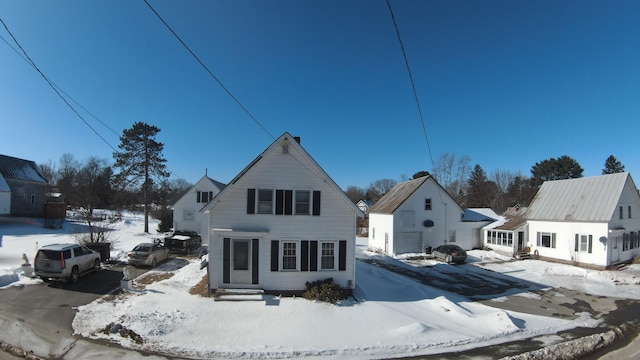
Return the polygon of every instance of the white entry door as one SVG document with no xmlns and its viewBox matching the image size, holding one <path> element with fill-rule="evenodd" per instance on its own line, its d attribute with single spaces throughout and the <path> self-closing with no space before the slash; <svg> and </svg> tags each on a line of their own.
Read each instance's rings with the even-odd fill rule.
<svg viewBox="0 0 640 360">
<path fill-rule="evenodd" d="M 251 284 L 252 279 L 251 264 L 251 241 L 247 239 L 232 239 L 231 250 L 231 283 L 236 284 Z"/>
</svg>

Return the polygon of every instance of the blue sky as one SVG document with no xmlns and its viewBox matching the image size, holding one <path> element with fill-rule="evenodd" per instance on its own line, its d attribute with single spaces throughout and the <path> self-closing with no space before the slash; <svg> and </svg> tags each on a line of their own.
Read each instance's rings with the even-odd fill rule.
<svg viewBox="0 0 640 360">
<path fill-rule="evenodd" d="M 599 175 L 608 156 L 613 154 L 639 179 L 638 140 L 640 124 L 640 1 L 391 1 L 415 83 L 431 149 L 429 153 L 405 64 L 386 1 L 184 1 L 148 0 L 153 7 L 269 133 L 260 128 L 199 65 L 142 1 L 0 1 L 0 16 L 39 68 L 72 98 L 107 125 L 108 129 L 73 103 L 88 123 L 115 149 L 122 131 L 138 120 L 159 127 L 169 171 L 193 184 L 205 174 L 226 183 L 274 140 L 285 131 L 302 138 L 302 145 L 343 189 L 350 185 L 363 186 L 382 178 L 396 179 L 432 168 L 432 160 L 444 153 L 467 155 L 489 173 L 497 169 L 530 174 L 531 165 L 551 157 L 569 156 L 580 162 L 586 176 Z M 6 30 L 0 26 L 0 153 L 41 162 L 57 162 L 65 152 L 82 161 L 92 156 L 113 161 L 111 148 L 75 115 L 16 51 L 16 47 Z"/>
</svg>

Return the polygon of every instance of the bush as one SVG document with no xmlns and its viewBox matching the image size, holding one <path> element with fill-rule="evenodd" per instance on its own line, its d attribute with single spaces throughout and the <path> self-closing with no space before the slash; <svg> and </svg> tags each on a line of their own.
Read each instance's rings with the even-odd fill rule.
<svg viewBox="0 0 640 360">
<path fill-rule="evenodd" d="M 632 264 L 640 264 L 640 255 L 638 255 L 634 257 L 632 261 Z"/>
<path fill-rule="evenodd" d="M 347 298 L 347 294 L 341 287 L 333 283 L 333 278 L 328 278 L 328 279 L 305 283 L 306 289 L 302 296 L 307 299 L 312 300 L 316 300 L 335 304 L 339 301 Z"/>
</svg>

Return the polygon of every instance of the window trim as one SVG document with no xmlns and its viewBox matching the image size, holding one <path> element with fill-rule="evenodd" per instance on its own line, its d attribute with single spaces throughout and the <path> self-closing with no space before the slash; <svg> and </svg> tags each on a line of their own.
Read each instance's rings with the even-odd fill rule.
<svg viewBox="0 0 640 360">
<path fill-rule="evenodd" d="M 432 210 L 432 199 L 430 198 L 425 198 L 425 211 L 427 211 Z"/>
<path fill-rule="evenodd" d="M 337 252 L 338 254 L 337 247 L 337 241 L 333 240 L 322 240 L 318 242 L 319 246 L 318 251 L 318 265 L 319 263 L 318 271 L 337 271 Z M 324 256 L 324 245 L 330 245 L 332 246 L 331 250 L 333 254 Z M 331 258 L 333 267 L 329 268 L 324 266 L 324 258 Z"/>
<path fill-rule="evenodd" d="M 310 190 L 296 190 L 295 189 L 293 198 L 294 208 L 294 214 L 297 215 L 311 215 L 312 199 L 312 191 Z M 299 202 L 298 195 L 303 193 L 307 193 L 307 200 L 305 204 L 305 202 Z M 298 211 L 299 209 L 299 205 L 303 206 L 306 204 L 306 212 L 302 211 Z"/>
<path fill-rule="evenodd" d="M 300 260 L 299 241 L 295 240 L 280 240 L 280 252 L 279 256 L 280 260 L 280 264 L 279 269 L 284 272 L 296 272 L 300 270 Z M 295 263 L 294 268 L 285 268 L 285 263 L 290 264 L 292 262 L 285 262 L 285 258 L 289 259 L 293 258 Z M 292 250 L 290 249 L 285 249 L 286 245 L 290 245 L 294 245 L 293 246 L 294 255 L 287 254 L 284 250 Z"/>
<path fill-rule="evenodd" d="M 274 189 L 258 188 L 257 191 L 256 202 L 257 200 L 256 213 L 259 214 L 273 214 L 274 210 Z M 261 200 L 261 194 L 265 194 L 267 193 L 271 194 L 270 195 L 270 199 L 268 200 Z M 265 205 L 268 203 L 269 207 L 269 211 L 263 210 L 260 205 Z"/>
</svg>

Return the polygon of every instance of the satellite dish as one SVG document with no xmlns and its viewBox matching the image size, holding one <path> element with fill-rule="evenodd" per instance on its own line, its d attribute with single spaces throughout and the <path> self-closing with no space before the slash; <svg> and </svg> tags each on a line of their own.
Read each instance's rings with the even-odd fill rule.
<svg viewBox="0 0 640 360">
<path fill-rule="evenodd" d="M 431 220 L 425 220 L 423 223 L 424 226 L 428 228 L 430 228 L 434 226 L 434 222 Z"/>
<path fill-rule="evenodd" d="M 606 244 L 607 240 L 607 237 L 603 236 L 599 238 L 599 240 L 603 245 Z"/>
</svg>

